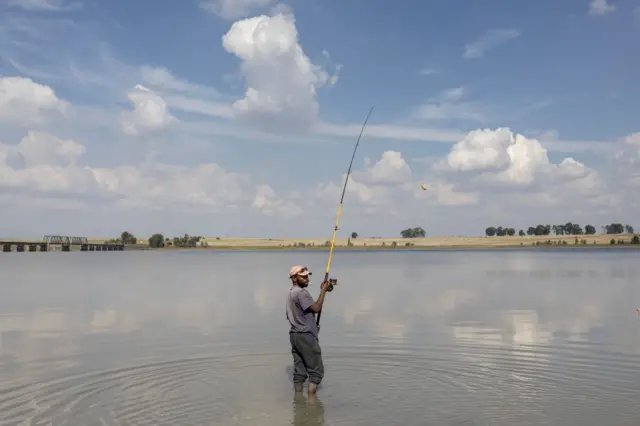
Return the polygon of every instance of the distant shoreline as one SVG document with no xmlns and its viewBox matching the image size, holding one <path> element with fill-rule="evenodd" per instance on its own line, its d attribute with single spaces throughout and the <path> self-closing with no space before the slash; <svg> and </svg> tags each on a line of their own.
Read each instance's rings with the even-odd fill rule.
<svg viewBox="0 0 640 426">
<path fill-rule="evenodd" d="M 565 245 L 543 245 L 535 246 L 519 245 L 479 246 L 464 246 L 460 245 L 456 246 L 438 246 L 390 247 L 334 247 L 334 251 L 356 251 L 360 252 L 399 251 L 409 251 L 464 250 L 485 250 L 516 249 L 514 248 L 536 250 L 552 248 L 571 250 L 572 249 L 620 248 L 629 249 L 640 249 L 640 245 L 622 244 L 617 244 L 613 245 L 609 244 Z M 275 251 L 298 251 L 321 252 L 328 251 L 330 247 L 267 247 L 261 246 L 257 247 L 219 246 L 214 247 L 196 247 L 192 248 L 174 247 L 169 247 L 147 250 L 174 251 Z"/>
<path fill-rule="evenodd" d="M 631 244 L 632 234 L 609 235 L 605 234 L 576 236 L 567 235 L 557 236 L 521 236 L 465 237 L 388 238 L 337 238 L 334 250 L 366 251 L 397 250 L 413 251 L 435 249 L 467 249 L 528 247 L 533 248 L 551 247 L 574 248 L 580 247 L 584 248 L 623 247 L 640 247 Z M 249 251 L 266 250 L 284 250 L 327 251 L 330 247 L 330 240 L 324 239 L 232 238 L 212 238 L 208 237 L 203 240 L 206 247 L 187 248 L 177 247 L 165 247 L 161 250 L 245 250 Z M 612 237 L 616 243 L 611 245 Z"/>
<path fill-rule="evenodd" d="M 336 238 L 335 251 L 419 251 L 441 249 L 535 248 L 612 248 L 617 247 L 640 248 L 639 244 L 630 244 L 634 234 L 620 234 L 614 235 L 595 234 L 591 235 L 507 236 L 479 237 L 436 237 L 414 238 Z M 171 245 L 160 248 L 148 248 L 148 238 L 138 237 L 139 244 L 125 246 L 125 250 L 197 250 L 256 251 L 288 251 L 292 250 L 313 251 L 329 251 L 330 240 L 326 239 L 237 238 L 204 237 L 197 247 L 176 247 Z M 101 244 L 111 240 L 111 238 L 88 238 L 89 244 Z M 2 241 L 41 242 L 34 239 L 0 239 Z M 611 244 L 612 238 L 616 244 Z"/>
</svg>

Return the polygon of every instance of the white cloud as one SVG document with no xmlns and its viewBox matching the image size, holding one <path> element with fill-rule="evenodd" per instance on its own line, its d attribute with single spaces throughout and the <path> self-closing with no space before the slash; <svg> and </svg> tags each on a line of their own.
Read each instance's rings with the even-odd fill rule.
<svg viewBox="0 0 640 426">
<path fill-rule="evenodd" d="M 306 129 L 316 121 L 319 107 L 316 98 L 316 91 L 330 82 L 328 73 L 311 62 L 300 45 L 293 15 L 287 10 L 280 9 L 272 16 L 263 15 L 235 22 L 230 29 L 223 37 L 223 47 L 242 60 L 241 69 L 246 85 L 245 98 L 237 101 L 232 105 L 236 116 L 266 129 L 282 131 Z"/>
<path fill-rule="evenodd" d="M 382 185 L 397 184 L 405 182 L 411 179 L 411 169 L 404 159 L 401 152 L 394 151 L 385 151 L 382 155 L 379 161 L 375 163 L 372 167 L 368 168 L 367 172 L 362 174 L 354 174 L 367 183 L 372 183 Z"/>
<path fill-rule="evenodd" d="M 333 217 L 343 184 L 339 169 L 327 182 L 310 181 L 318 172 L 307 163 L 292 171 L 268 164 L 273 158 L 286 164 L 292 152 L 264 155 L 260 146 L 253 155 L 264 163 L 256 166 L 256 173 L 270 173 L 290 187 L 285 190 L 273 183 L 253 182 L 250 174 L 232 173 L 212 156 L 212 147 L 234 139 L 295 143 L 343 143 L 335 139 L 358 137 L 362 123 L 334 124 L 320 121 L 317 91 L 335 85 L 341 65 L 333 65 L 326 50 L 318 61 L 301 47 L 293 15 L 283 7 L 269 14 L 236 21 L 218 42 L 239 60 L 245 94 L 233 98 L 212 87 L 175 73 L 165 66 L 125 65 L 98 48 L 94 57 L 79 62 L 71 77 L 62 78 L 72 48 L 91 53 L 96 45 L 84 41 L 74 23 L 65 21 L 56 31 L 16 21 L 19 31 L 33 35 L 16 43 L 25 54 L 16 58 L 29 66 L 39 63 L 30 48 L 46 56 L 50 78 L 59 93 L 92 101 L 92 107 L 67 103 L 50 87 L 22 77 L 0 77 L 0 118 L 4 145 L 0 145 L 1 199 L 8 195 L 34 199 L 38 195 L 75 208 L 92 205 L 93 200 L 127 212 L 182 209 L 188 222 L 198 212 L 233 212 L 239 222 L 249 216 L 271 222 L 264 227 L 272 230 L 273 218 L 285 217 L 293 223 L 315 222 L 314 212 L 326 209 Z M 503 128 L 478 130 L 405 125 L 412 117 L 426 120 L 461 119 L 483 121 L 490 112 L 484 104 L 470 102 L 467 87 L 453 87 L 427 99 L 422 106 L 385 124 L 368 124 L 363 137 L 383 139 L 384 150 L 353 173 L 348 189 L 349 207 L 343 218 L 365 212 L 382 232 L 396 226 L 393 220 L 409 224 L 453 218 L 440 210 L 468 216 L 475 222 L 483 210 L 518 216 L 525 210 L 554 206 L 563 215 L 578 208 L 604 214 L 631 203 L 628 191 L 640 191 L 640 143 L 636 134 L 612 143 L 561 140 L 555 132 L 532 137 Z M 185 164 L 166 164 L 176 159 L 133 164 L 128 157 L 134 148 L 118 131 L 133 135 L 151 135 L 149 141 L 165 142 L 170 151 L 153 158 L 179 157 Z M 479 57 L 490 48 L 518 35 L 512 30 L 497 30 L 467 47 L 467 58 Z M 254 7 L 268 7 L 271 2 L 257 0 L 248 2 L 216 2 L 229 14 L 247 13 Z M 411 160 L 414 150 L 446 149 L 448 143 L 452 151 L 425 165 Z M 587 151 L 600 154 L 618 151 L 612 159 L 611 179 L 606 173 L 603 156 L 594 161 L 575 153 Z M 61 54 L 53 54 L 53 36 L 64 27 L 65 43 Z M 400 150 L 398 141 L 436 142 Z M 209 157 L 204 165 L 189 157 L 195 149 Z M 122 114 L 119 106 L 126 93 L 133 106 Z M 307 194 L 316 190 L 315 196 L 296 198 L 291 189 Z M 307 134 L 282 134 L 289 130 L 308 130 Z M 557 161 L 550 151 L 569 153 Z M 324 149 L 317 161 L 331 161 Z M 242 158 L 252 167 L 258 162 L 247 156 Z M 422 182 L 428 184 L 429 191 L 419 190 Z M 287 181 L 288 173 L 303 173 Z M 219 150 L 224 156 L 231 143 Z M 171 114 L 179 110 L 180 121 Z M 326 70 L 335 67 L 334 76 Z M 175 132 L 162 132 L 172 126 Z M 130 226 L 146 226 L 139 222 Z"/>
<path fill-rule="evenodd" d="M 220 165 L 212 163 L 201 164 L 191 167 L 159 163 L 141 166 L 121 166 L 113 168 L 93 169 L 94 174 L 104 190 L 121 197 L 121 205 L 128 207 L 171 209 L 172 205 L 182 207 L 196 208 L 209 211 L 221 211 L 227 209 L 233 209 L 250 200 L 248 193 L 251 186 L 251 181 L 249 175 L 226 172 Z"/>
<path fill-rule="evenodd" d="M 276 2 L 278 0 L 203 0 L 199 3 L 201 8 L 208 11 L 230 20 L 245 17 L 249 15 L 252 9 L 263 8 Z"/>
<path fill-rule="evenodd" d="M 84 4 L 80 1 L 58 0 L 8 0 L 8 7 L 19 7 L 27 10 L 36 11 L 49 11 L 54 12 L 71 11 L 81 9 Z"/>
<path fill-rule="evenodd" d="M 455 205 L 474 204 L 478 202 L 478 195 L 472 192 L 466 193 L 455 190 L 453 185 L 435 176 L 429 176 L 418 182 L 414 177 L 411 169 L 399 151 L 387 151 L 382 153 L 380 159 L 374 164 L 361 171 L 354 171 L 351 176 L 347 188 L 347 193 L 354 195 L 357 201 L 366 207 L 376 207 L 382 210 L 367 210 L 376 214 L 382 211 L 386 213 L 401 214 L 403 209 L 406 213 L 412 210 L 412 207 L 407 206 L 407 202 L 413 200 L 420 203 L 426 200 L 431 203 L 450 206 Z M 316 190 L 316 198 L 325 202 L 334 202 L 339 197 L 344 180 L 344 175 L 341 182 L 331 182 L 319 184 Z M 419 188 L 421 183 L 427 183 L 428 191 L 423 191 Z"/>
<path fill-rule="evenodd" d="M 268 216 L 276 215 L 287 218 L 291 218 L 296 217 L 302 214 L 303 210 L 299 203 L 296 203 L 295 200 L 285 200 L 277 198 L 276 193 L 271 186 L 264 184 L 258 187 L 256 193 L 255 197 L 252 203 L 252 207 L 260 211 L 264 214 Z"/>
<path fill-rule="evenodd" d="M 147 85 L 156 90 L 165 90 L 186 93 L 199 96 L 210 95 L 221 96 L 218 91 L 210 87 L 204 85 L 196 84 L 190 82 L 176 77 L 170 70 L 165 67 L 158 67 L 142 66 L 139 70 L 140 76 Z"/>
<path fill-rule="evenodd" d="M 42 122 L 54 114 L 63 114 L 68 110 L 69 104 L 59 99 L 50 87 L 37 83 L 28 78 L 18 77 L 0 77 L 0 122 L 19 124 L 23 125 Z"/>
<path fill-rule="evenodd" d="M 489 50 L 497 47 L 507 42 L 520 36 L 521 35 L 520 31 L 513 29 L 493 29 L 485 32 L 481 37 L 465 46 L 465 50 L 463 57 L 467 59 L 473 59 L 481 57 Z"/>
<path fill-rule="evenodd" d="M 168 107 L 164 99 L 149 89 L 141 85 L 136 85 L 134 90 L 129 92 L 128 96 L 134 107 L 133 111 L 123 113 L 122 118 L 122 129 L 124 133 L 131 135 L 138 135 L 160 131 L 178 120 L 169 113 Z"/>
<path fill-rule="evenodd" d="M 460 102 L 467 91 L 462 87 L 455 87 L 443 91 L 437 96 L 428 99 L 426 103 L 415 108 L 412 113 L 413 117 L 422 120 L 432 120 L 463 119 L 477 121 L 481 121 L 485 118 L 480 111 L 480 105 L 472 102 Z"/>
<path fill-rule="evenodd" d="M 16 145 L 3 146 L 3 151 L 7 154 L 8 158 L 19 156 L 25 168 L 44 165 L 61 165 L 74 164 L 77 159 L 85 154 L 85 147 L 77 142 L 70 140 L 63 140 L 42 132 L 31 131 Z"/>
<path fill-rule="evenodd" d="M 0 144 L 0 186 L 9 189 L 24 191 L 35 191 L 45 193 L 76 193 L 96 190 L 98 185 L 90 169 L 86 167 L 80 167 L 76 165 L 76 160 L 84 154 L 85 148 L 76 142 L 69 140 L 63 140 L 42 132 L 30 132 L 16 145 L 10 145 Z"/>
<path fill-rule="evenodd" d="M 590 171 L 581 163 L 572 158 L 566 158 L 559 164 L 552 164 L 547 155 L 547 151 L 538 140 L 514 133 L 509 128 L 481 129 L 472 131 L 462 140 L 454 145 L 448 155 L 437 166 L 438 170 L 449 170 L 474 173 L 475 181 L 484 184 L 530 185 L 540 179 L 573 179 L 585 177 Z"/>
<path fill-rule="evenodd" d="M 405 140 L 442 142 L 449 143 L 457 141 L 464 137 L 465 133 L 459 130 L 431 128 L 413 126 L 395 125 L 383 125 L 367 124 L 363 137 L 372 138 L 394 139 Z M 326 135 L 344 137 L 357 137 L 361 131 L 362 124 L 351 124 L 339 125 L 321 122 L 316 124 L 313 129 L 315 133 Z"/>
<path fill-rule="evenodd" d="M 616 7 L 612 4 L 607 1 L 609 0 L 592 0 L 589 5 L 589 15 L 603 15 L 615 11 Z"/>
<path fill-rule="evenodd" d="M 622 138 L 619 142 L 613 155 L 615 161 L 614 172 L 614 179 L 620 182 L 626 183 L 628 189 L 635 191 L 640 191 L 640 131 Z"/>
<path fill-rule="evenodd" d="M 110 168 L 102 168 L 78 165 L 87 150 L 83 145 L 74 141 L 60 139 L 44 132 L 30 132 L 16 145 L 0 144 L 0 188 L 19 190 L 22 195 L 56 195 L 68 198 L 75 195 L 80 201 L 92 198 L 100 198 L 116 201 L 123 208 L 164 209 L 187 208 L 213 212 L 233 209 L 250 202 L 253 187 L 250 175 L 228 172 L 215 163 L 205 163 L 190 167 L 156 162 L 139 166 L 123 165 Z"/>
<path fill-rule="evenodd" d="M 492 216 L 525 208 L 533 212 L 546 207 L 562 208 L 588 215 L 588 209 L 597 214 L 614 211 L 623 200 L 620 195 L 620 186 L 611 185 L 602 174 L 571 157 L 567 157 L 557 163 L 550 161 L 546 149 L 540 141 L 513 132 L 509 128 L 479 129 L 470 132 L 452 147 L 447 155 L 424 162 L 422 173 L 411 169 L 404 159 L 402 153 L 395 151 L 384 152 L 378 161 L 362 170 L 353 171 L 347 192 L 360 207 L 351 205 L 351 209 L 374 214 L 420 219 L 420 213 L 427 206 L 439 206 L 453 208 L 461 206 L 472 206 L 479 211 L 497 210 Z M 316 189 L 316 197 L 324 203 L 337 199 L 342 187 L 342 181 L 321 183 Z M 420 190 L 421 183 L 427 184 L 428 191 Z M 638 147 L 627 142 L 626 149 Z"/>
</svg>

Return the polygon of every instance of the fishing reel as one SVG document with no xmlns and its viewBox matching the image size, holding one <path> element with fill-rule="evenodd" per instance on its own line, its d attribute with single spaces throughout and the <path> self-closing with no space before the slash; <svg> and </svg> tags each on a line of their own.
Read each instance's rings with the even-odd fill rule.
<svg viewBox="0 0 640 426">
<path fill-rule="evenodd" d="M 337 279 L 331 278 L 333 279 L 329 279 L 327 289 L 328 292 L 331 292 L 337 284 L 338 283 Z"/>
</svg>

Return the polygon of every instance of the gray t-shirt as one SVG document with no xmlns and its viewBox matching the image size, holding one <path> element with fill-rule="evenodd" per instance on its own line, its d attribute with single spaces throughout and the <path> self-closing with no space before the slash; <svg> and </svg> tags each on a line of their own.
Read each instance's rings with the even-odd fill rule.
<svg viewBox="0 0 640 426">
<path fill-rule="evenodd" d="M 290 332 L 307 332 L 317 337 L 318 334 L 315 320 L 315 314 L 308 308 L 315 303 L 309 292 L 304 288 L 294 285 L 290 290 L 287 297 L 286 310 L 286 316 L 290 323 Z"/>
</svg>

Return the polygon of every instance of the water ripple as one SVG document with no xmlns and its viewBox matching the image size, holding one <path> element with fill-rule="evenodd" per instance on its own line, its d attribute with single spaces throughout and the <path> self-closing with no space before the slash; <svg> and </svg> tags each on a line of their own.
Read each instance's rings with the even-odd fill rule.
<svg viewBox="0 0 640 426">
<path fill-rule="evenodd" d="M 334 418 L 342 424 L 357 424 L 365 419 L 375 418 L 382 424 L 396 424 L 397 412 L 411 413 L 449 425 L 477 425 L 554 424 L 549 419 L 574 419 L 565 423 L 598 415 L 598 410 L 612 405 L 625 408 L 617 420 L 630 425 L 640 417 L 637 399 L 640 394 L 636 378 L 628 372 L 640 370 L 640 359 L 629 355 L 581 350 L 570 346 L 525 346 L 511 347 L 465 343 L 424 347 L 409 347 L 387 343 L 346 348 L 327 346 L 323 349 L 328 374 L 323 387 L 330 401 L 334 401 Z M 234 403 L 238 390 L 232 385 L 240 376 L 257 375 L 289 363 L 288 357 L 280 353 L 247 353 L 165 361 L 81 374 L 69 375 L 0 390 L 1 425 L 97 424 L 112 425 L 157 425 L 214 423 L 227 424 L 279 424 L 268 405 L 259 412 L 240 414 Z"/>
</svg>

